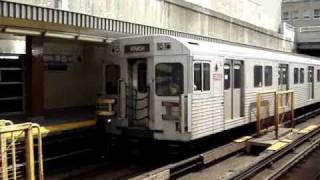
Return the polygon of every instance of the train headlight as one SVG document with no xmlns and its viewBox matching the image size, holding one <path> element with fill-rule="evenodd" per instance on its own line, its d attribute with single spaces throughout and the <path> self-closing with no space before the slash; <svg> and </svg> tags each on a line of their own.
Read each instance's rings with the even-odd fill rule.
<svg viewBox="0 0 320 180">
<path fill-rule="evenodd" d="M 113 119 L 108 118 L 110 119 L 107 119 L 107 123 L 110 124 L 111 124 L 112 120 Z"/>
</svg>

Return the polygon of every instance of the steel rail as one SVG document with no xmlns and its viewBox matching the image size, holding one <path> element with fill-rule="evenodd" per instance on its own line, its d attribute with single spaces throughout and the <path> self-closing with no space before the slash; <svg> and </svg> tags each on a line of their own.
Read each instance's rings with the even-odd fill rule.
<svg viewBox="0 0 320 180">
<path fill-rule="evenodd" d="M 293 149 L 300 145 L 314 136 L 320 133 L 320 127 L 317 127 L 317 128 L 311 131 L 310 133 L 303 135 L 293 142 L 282 149 L 281 150 L 270 153 L 268 153 L 263 156 L 254 163 L 245 169 L 241 170 L 227 178 L 227 179 L 234 180 L 239 180 L 246 179 L 251 177 L 256 173 L 261 170 L 265 167 L 269 165 L 273 162 L 279 158 L 283 156 Z"/>
<path fill-rule="evenodd" d="M 283 174 L 290 168 L 292 167 L 297 163 L 304 157 L 308 155 L 310 153 L 320 145 L 320 138 L 318 138 L 310 145 L 302 151 L 300 152 L 283 165 L 266 178 L 266 180 L 274 180 L 278 178 Z"/>
<path fill-rule="evenodd" d="M 190 169 L 203 166 L 210 163 L 245 149 L 245 145 L 244 148 L 239 148 L 235 151 L 223 155 L 223 156 L 213 159 L 209 162 L 204 162 L 204 155 L 209 154 L 215 150 L 213 149 L 208 151 L 194 156 L 176 163 L 170 164 L 154 170 L 135 177 L 130 179 L 133 180 L 147 179 L 151 177 L 166 176 L 166 178 L 170 178 L 175 177 L 184 173 L 187 173 Z M 292 144 L 286 147 L 278 152 L 275 152 L 271 154 L 267 154 L 259 160 L 263 161 L 261 165 L 258 161 L 253 168 L 255 169 L 254 172 L 256 172 L 267 165 L 273 162 L 269 159 L 271 155 L 273 160 L 278 158 L 286 152 L 292 149 L 292 148 L 288 149 L 290 147 L 292 147 Z M 294 118 L 294 123 L 299 123 L 311 118 L 319 114 L 320 114 L 320 108 L 309 112 Z M 307 139 L 313 136 L 316 132 L 320 131 L 320 127 L 314 130 L 310 133 L 301 137 L 304 137 L 304 140 L 300 139 L 301 140 L 294 142 L 295 146 L 293 148 L 305 141 Z M 226 148 L 230 146 L 235 143 L 230 143 L 221 147 Z M 249 177 L 253 172 L 242 177 Z M 244 174 L 249 172 L 248 170 L 242 172 L 244 176 Z M 236 175 L 232 176 L 237 179 Z M 255 134 L 251 136 L 255 137 Z"/>
</svg>

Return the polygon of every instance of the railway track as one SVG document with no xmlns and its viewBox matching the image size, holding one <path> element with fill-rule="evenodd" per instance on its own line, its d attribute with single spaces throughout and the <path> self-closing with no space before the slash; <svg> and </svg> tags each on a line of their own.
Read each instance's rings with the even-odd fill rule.
<svg viewBox="0 0 320 180">
<path fill-rule="evenodd" d="M 221 162 L 238 153 L 245 150 L 246 146 L 246 142 L 240 143 L 236 143 L 232 142 L 223 146 L 194 156 L 176 163 L 171 164 L 143 174 L 139 176 L 132 178 L 132 180 L 137 180 L 153 178 L 168 178 L 168 179 L 181 177 L 195 170 L 209 167 L 213 165 L 217 165 Z M 299 146 L 304 143 L 313 142 L 302 151 L 295 155 L 294 158 L 287 162 L 277 169 L 267 178 L 272 179 L 276 179 L 285 172 L 297 162 L 319 145 L 320 141 L 320 125 L 315 130 L 303 136 L 298 139 L 293 143 L 287 146 L 279 151 L 274 152 L 266 153 L 262 156 L 254 163 L 238 172 L 234 171 L 232 174 L 226 172 L 226 176 L 222 177 L 222 179 L 247 179 L 251 177 L 264 168 L 268 167 L 281 157 L 291 152 L 295 152 L 294 150 Z M 319 108 L 295 118 L 294 122 L 297 124 L 301 123 L 320 114 L 320 108 Z"/>
</svg>

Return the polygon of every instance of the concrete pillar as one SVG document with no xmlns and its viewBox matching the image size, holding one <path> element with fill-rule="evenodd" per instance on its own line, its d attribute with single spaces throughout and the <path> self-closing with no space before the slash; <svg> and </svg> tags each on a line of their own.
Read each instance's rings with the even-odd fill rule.
<svg viewBox="0 0 320 180">
<path fill-rule="evenodd" d="M 45 111 L 44 104 L 44 75 L 43 52 L 43 39 L 38 37 L 30 37 L 32 36 L 26 38 L 27 48 L 26 48 L 25 73 L 25 77 L 26 96 L 25 94 L 26 100 L 26 113 L 28 120 L 32 120 L 43 119 Z"/>
</svg>

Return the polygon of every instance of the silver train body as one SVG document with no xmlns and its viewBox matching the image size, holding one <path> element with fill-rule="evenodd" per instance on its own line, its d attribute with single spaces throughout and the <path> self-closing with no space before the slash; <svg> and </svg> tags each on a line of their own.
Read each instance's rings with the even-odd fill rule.
<svg viewBox="0 0 320 180">
<path fill-rule="evenodd" d="M 295 93 L 295 108 L 303 107 L 320 101 L 320 61 L 316 58 L 272 51 L 263 50 L 219 43 L 214 43 L 159 35 L 155 36 L 131 37 L 117 40 L 111 43 L 108 49 L 108 58 L 104 63 L 103 85 L 103 96 L 117 100 L 114 109 L 116 113 L 107 129 L 108 132 L 114 135 L 126 134 L 130 136 L 147 137 L 157 140 L 180 141 L 191 141 L 247 124 L 256 120 L 256 93 L 267 90 L 284 90 L 293 89 Z M 261 109 L 262 117 L 273 116 L 273 100 L 267 97 Z"/>
</svg>

